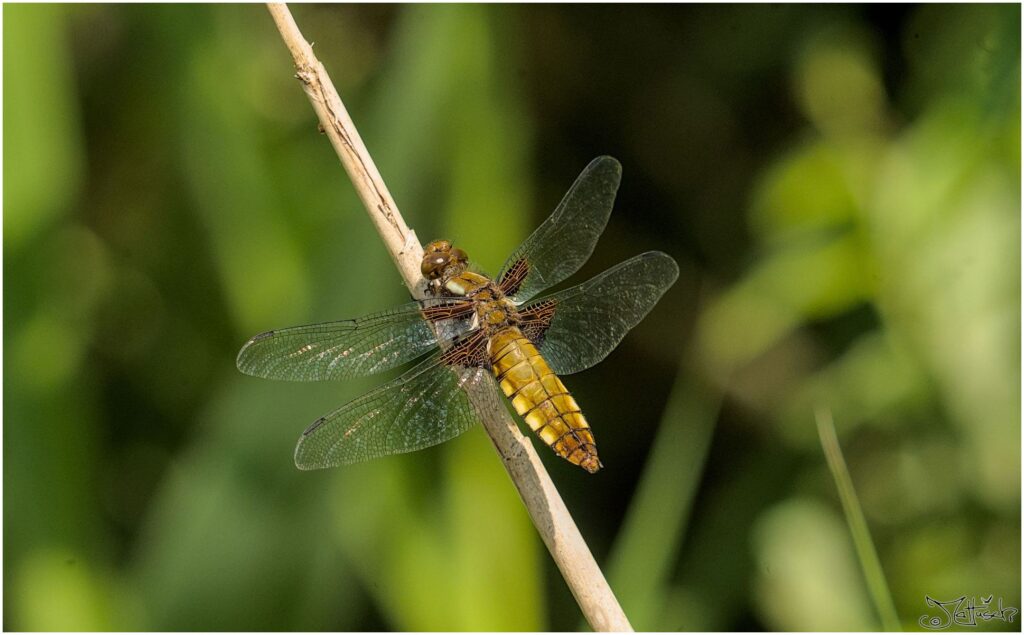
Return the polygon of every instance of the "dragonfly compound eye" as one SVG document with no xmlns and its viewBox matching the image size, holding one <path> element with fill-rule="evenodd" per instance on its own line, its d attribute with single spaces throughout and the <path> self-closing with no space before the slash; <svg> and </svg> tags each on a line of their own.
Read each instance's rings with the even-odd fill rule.
<svg viewBox="0 0 1024 635">
<path fill-rule="evenodd" d="M 421 263 L 421 274 L 429 279 L 434 279 L 439 276 L 449 262 L 449 258 L 447 255 L 435 253 L 427 253 L 424 257 Z"/>
<path fill-rule="evenodd" d="M 455 261 L 459 263 L 465 263 L 469 260 L 466 252 L 459 248 L 455 248 L 451 250 L 451 258 Z"/>
</svg>

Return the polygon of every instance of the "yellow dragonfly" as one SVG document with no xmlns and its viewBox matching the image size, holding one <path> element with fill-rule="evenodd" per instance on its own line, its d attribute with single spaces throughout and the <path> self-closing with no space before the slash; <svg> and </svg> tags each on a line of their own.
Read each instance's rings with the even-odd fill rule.
<svg viewBox="0 0 1024 635">
<path fill-rule="evenodd" d="M 317 419 L 300 437 L 294 459 L 300 469 L 325 468 L 433 446 L 461 434 L 478 421 L 480 404 L 470 399 L 465 388 L 482 384 L 496 400 L 498 386 L 529 426 L 558 455 L 592 473 L 602 467 L 589 423 L 559 376 L 582 371 L 602 361 L 649 311 L 679 276 L 675 260 L 661 252 L 642 253 L 581 284 L 537 300 L 534 296 L 573 275 L 589 258 L 608 221 L 621 177 L 621 165 L 611 157 L 598 157 L 586 167 L 550 217 L 509 257 L 496 279 L 471 268 L 467 253 L 443 239 L 426 244 L 421 268 L 430 297 L 357 319 L 267 331 L 248 340 L 237 357 L 238 369 L 256 377 L 300 381 L 338 380 L 382 372 L 419 358 L 425 358 L 396 379 Z"/>
</svg>

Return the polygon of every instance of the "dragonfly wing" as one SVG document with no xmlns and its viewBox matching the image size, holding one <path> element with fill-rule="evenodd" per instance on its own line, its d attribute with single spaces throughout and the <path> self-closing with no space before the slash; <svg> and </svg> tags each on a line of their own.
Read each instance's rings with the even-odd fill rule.
<svg viewBox="0 0 1024 635">
<path fill-rule="evenodd" d="M 548 297 L 521 309 L 527 335 L 539 342 L 539 351 L 555 373 L 564 375 L 582 371 L 600 362 L 615 348 L 629 330 L 643 319 L 678 276 L 678 266 L 670 256 L 661 252 L 648 252 L 625 261 L 584 283 Z"/>
<path fill-rule="evenodd" d="M 558 283 L 577 271 L 591 255 L 599 237 L 607 224 L 621 177 L 621 166 L 614 158 L 603 156 L 594 160 L 584 169 L 550 217 L 541 224 L 507 260 L 498 278 L 504 292 L 518 303 L 528 300 L 541 291 Z"/>
<path fill-rule="evenodd" d="M 312 424 L 303 434 L 298 443 L 295 454 L 296 465 L 302 470 L 317 469 L 359 462 L 383 456 L 414 451 L 441 443 L 457 436 L 471 427 L 477 420 L 479 400 L 471 400 L 466 390 L 471 389 L 474 395 L 482 395 L 485 404 L 498 397 L 489 368 L 450 366 L 443 361 L 438 352 L 393 381 L 352 401 Z"/>
<path fill-rule="evenodd" d="M 473 304 L 463 300 L 432 300 L 406 304 L 394 309 L 357 319 L 274 330 L 253 337 L 243 346 L 237 358 L 237 366 L 244 373 L 258 377 L 298 381 L 312 381 L 342 379 L 385 371 L 418 357 L 438 346 L 439 339 L 450 339 L 467 330 Z"/>
</svg>

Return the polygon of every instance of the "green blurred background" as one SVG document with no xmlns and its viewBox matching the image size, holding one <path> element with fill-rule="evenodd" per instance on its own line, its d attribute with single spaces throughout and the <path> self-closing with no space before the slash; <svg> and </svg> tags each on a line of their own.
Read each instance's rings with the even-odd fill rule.
<svg viewBox="0 0 1024 635">
<path fill-rule="evenodd" d="M 593 424 L 606 468 L 594 477 L 539 450 L 635 627 L 656 630 L 861 630 L 881 627 L 816 431 L 814 409 L 829 407 L 903 628 L 916 631 L 926 598 L 993 595 L 1021 607 L 1020 270 L 1020 6 L 983 6 L 344 6 L 295 6 L 296 20 L 323 60 L 406 218 L 421 238 L 452 237 L 490 272 L 546 216 L 591 157 L 608 153 L 623 162 L 624 178 L 610 226 L 578 282 L 643 249 L 663 249 L 681 264 L 680 281 L 604 364 L 566 380 Z M 314 117 L 271 19 L 262 6 L 5 6 L 3 10 L 4 629 L 505 630 L 579 628 L 581 619 L 481 428 L 432 450 L 329 471 L 301 474 L 292 464 L 293 444 L 307 423 L 383 380 L 307 385 L 256 380 L 236 371 L 234 358 L 245 338 L 269 328 L 352 317 L 405 301 L 405 290 Z"/>
</svg>

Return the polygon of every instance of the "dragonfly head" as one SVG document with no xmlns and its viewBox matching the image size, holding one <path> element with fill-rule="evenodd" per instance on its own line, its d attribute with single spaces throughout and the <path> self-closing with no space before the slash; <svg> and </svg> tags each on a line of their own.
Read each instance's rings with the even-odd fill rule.
<svg viewBox="0 0 1024 635">
<path fill-rule="evenodd" d="M 468 260 L 467 254 L 459 248 L 453 248 L 451 242 L 446 240 L 437 240 L 425 245 L 423 259 L 421 263 L 421 274 L 429 280 L 437 280 L 458 275 L 465 271 Z"/>
</svg>

